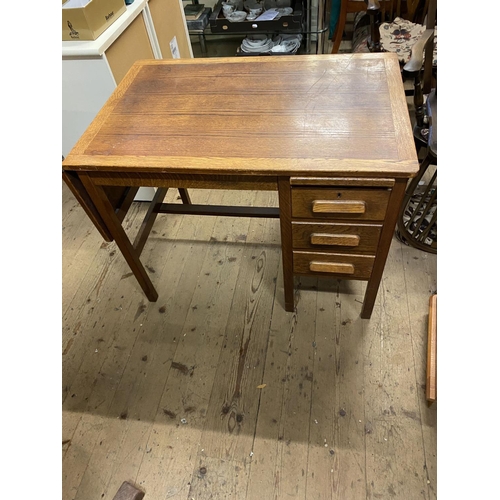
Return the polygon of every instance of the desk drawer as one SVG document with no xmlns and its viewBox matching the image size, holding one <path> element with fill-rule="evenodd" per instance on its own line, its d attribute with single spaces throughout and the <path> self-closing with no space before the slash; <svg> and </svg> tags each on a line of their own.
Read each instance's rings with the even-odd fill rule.
<svg viewBox="0 0 500 500">
<path fill-rule="evenodd" d="M 326 223 L 316 223 L 292 221 L 292 234 L 293 248 L 311 248 L 321 251 L 338 251 L 354 253 L 370 253 L 375 255 L 382 227 L 382 224 L 356 224 Z"/>
<path fill-rule="evenodd" d="M 292 188 L 292 218 L 320 218 L 366 220 L 384 220 L 391 190 L 385 189 L 322 189 Z"/>
<path fill-rule="evenodd" d="M 346 279 L 369 279 L 375 258 L 374 256 L 358 255 L 340 254 L 319 252 L 293 251 L 293 269 L 295 274 L 322 275 L 333 276 Z"/>
</svg>

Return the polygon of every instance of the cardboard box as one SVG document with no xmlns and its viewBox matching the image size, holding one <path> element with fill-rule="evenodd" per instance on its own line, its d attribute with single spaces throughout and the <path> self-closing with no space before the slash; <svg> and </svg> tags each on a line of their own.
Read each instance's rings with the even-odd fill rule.
<svg viewBox="0 0 500 500">
<path fill-rule="evenodd" d="M 69 0 L 62 4 L 62 40 L 94 40 L 100 36 L 116 19 L 126 11 L 125 0 Z"/>
</svg>

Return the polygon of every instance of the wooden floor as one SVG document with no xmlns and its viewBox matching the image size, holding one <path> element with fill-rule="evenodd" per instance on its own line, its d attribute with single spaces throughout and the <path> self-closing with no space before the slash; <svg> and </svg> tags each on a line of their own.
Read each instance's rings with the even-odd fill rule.
<svg viewBox="0 0 500 500">
<path fill-rule="evenodd" d="M 62 454 L 63 500 L 111 500 L 123 481 L 132 481 L 146 492 L 145 500 L 168 499 L 290 499 L 436 499 L 436 404 L 429 408 L 425 400 L 426 335 L 429 296 L 436 291 L 436 256 L 403 245 L 394 239 L 371 320 L 359 319 L 365 283 L 312 279 L 297 280 L 297 312 L 284 312 L 279 220 L 159 215 L 141 258 L 159 292 L 158 302 L 149 304 L 114 243 L 106 245 L 68 189 L 63 184 L 63 327 L 62 344 L 63 405 Z M 193 203 L 248 204 L 277 207 L 277 193 L 190 190 Z M 124 222 L 130 235 L 136 234 L 148 205 L 135 202 Z M 178 200 L 178 191 L 170 190 L 166 201 Z"/>
</svg>

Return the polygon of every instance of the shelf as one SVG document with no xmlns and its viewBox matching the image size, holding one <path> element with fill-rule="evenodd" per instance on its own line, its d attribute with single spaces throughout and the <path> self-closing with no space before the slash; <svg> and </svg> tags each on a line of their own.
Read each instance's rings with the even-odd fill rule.
<svg viewBox="0 0 500 500">
<path fill-rule="evenodd" d="M 203 29 L 189 30 L 189 34 L 193 36 L 198 36 L 200 43 L 202 57 L 212 57 L 207 49 L 206 44 L 218 40 L 241 40 L 248 35 L 257 34 L 275 35 L 282 34 L 302 34 L 304 38 L 302 45 L 298 52 L 299 54 L 322 53 L 328 36 L 329 26 L 327 20 L 327 10 L 326 0 L 318 0 L 316 23 L 312 22 L 310 0 L 303 0 L 303 13 L 302 26 L 294 29 L 289 28 L 281 30 L 275 22 L 263 28 L 262 24 L 253 30 L 243 30 L 239 27 L 232 29 L 224 30 L 219 27 L 215 32 L 212 28 L 213 22 L 208 21 L 206 25 Z M 233 24 L 245 24 L 247 28 L 252 23 L 245 22 Z M 236 55 L 236 51 L 232 51 L 229 55 Z M 214 15 L 218 11 L 214 11 Z"/>
</svg>

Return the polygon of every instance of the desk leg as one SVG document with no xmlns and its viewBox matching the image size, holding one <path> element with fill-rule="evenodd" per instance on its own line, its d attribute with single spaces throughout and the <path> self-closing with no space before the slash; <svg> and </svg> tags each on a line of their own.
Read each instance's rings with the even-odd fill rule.
<svg viewBox="0 0 500 500">
<path fill-rule="evenodd" d="M 139 253 L 134 248 L 115 213 L 111 204 L 102 186 L 95 185 L 89 175 L 85 174 L 80 174 L 79 176 L 90 197 L 107 227 L 110 233 L 139 283 L 149 301 L 154 302 L 158 299 L 158 294 L 139 258 Z"/>
<path fill-rule="evenodd" d="M 381 235 L 372 272 L 367 284 L 367 287 L 360 316 L 364 319 L 370 319 L 378 291 L 394 232 L 400 209 L 405 193 L 407 183 L 407 179 L 398 179 L 393 187 L 389 201 L 386 215 Z"/>
<path fill-rule="evenodd" d="M 291 227 L 291 189 L 288 177 L 278 177 L 278 184 L 279 203 L 281 236 L 281 243 L 283 266 L 284 288 L 285 310 L 289 312 L 294 312 L 294 291 L 293 268 L 292 234 Z"/>
<path fill-rule="evenodd" d="M 191 201 L 188 191 L 184 188 L 178 188 L 179 193 L 183 204 L 192 204 Z"/>
</svg>

